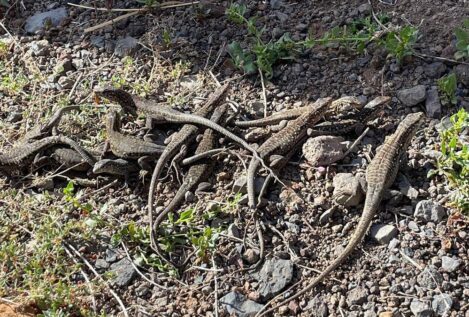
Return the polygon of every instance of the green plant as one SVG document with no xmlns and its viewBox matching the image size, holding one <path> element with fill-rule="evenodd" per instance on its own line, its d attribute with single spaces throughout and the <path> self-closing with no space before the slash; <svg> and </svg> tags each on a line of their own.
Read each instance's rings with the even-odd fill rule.
<svg viewBox="0 0 469 317">
<path fill-rule="evenodd" d="M 84 205 L 80 203 L 74 192 L 75 190 L 73 181 L 69 181 L 67 185 L 63 190 L 63 193 L 66 201 L 70 203 L 76 208 L 80 209 L 87 212 L 91 212 L 92 208 L 90 204 L 84 204 Z"/>
<path fill-rule="evenodd" d="M 436 174 L 445 176 L 448 180 L 450 186 L 453 190 L 450 196 L 452 201 L 451 204 L 465 213 L 469 215 L 469 141 L 466 132 L 469 127 L 469 114 L 462 108 L 455 114 L 450 117 L 450 126 L 440 132 L 440 140 L 441 138 L 440 149 L 441 155 L 437 161 L 437 165 L 435 170 L 430 170 L 428 176 L 430 177 Z"/>
<path fill-rule="evenodd" d="M 387 34 L 384 40 L 383 44 L 387 51 L 399 61 L 401 61 L 406 56 L 414 54 L 413 47 L 418 38 L 418 29 L 414 27 L 410 26 L 406 26 L 401 28 L 397 31 L 392 31 Z"/>
<path fill-rule="evenodd" d="M 246 6 L 232 3 L 226 12 L 230 20 L 238 24 L 245 24 L 248 31 L 249 37 L 251 42 L 249 48 L 243 49 L 239 43 L 235 41 L 228 45 L 228 52 L 232 58 L 235 65 L 247 74 L 254 74 L 258 69 L 270 79 L 273 74 L 273 66 L 277 61 L 282 60 L 292 59 L 295 50 L 303 45 L 303 42 L 296 42 L 291 39 L 288 33 L 283 34 L 277 41 L 270 41 L 266 43 L 262 40 L 262 36 L 266 28 L 258 29 L 256 25 L 256 17 L 252 17 L 248 19 L 245 18 L 246 10 Z"/>
<path fill-rule="evenodd" d="M 455 54 L 455 58 L 457 59 L 461 59 L 467 57 L 469 57 L 469 19 L 465 19 L 463 22 L 463 26 L 459 28 L 455 29 L 455 35 L 457 40 L 456 45 L 457 52 Z"/>
<path fill-rule="evenodd" d="M 444 96 L 443 101 L 453 103 L 451 104 L 456 104 L 457 100 L 456 96 L 457 82 L 457 78 L 455 74 L 456 73 L 452 73 L 442 77 L 437 81 L 439 90 L 444 94 Z"/>
</svg>

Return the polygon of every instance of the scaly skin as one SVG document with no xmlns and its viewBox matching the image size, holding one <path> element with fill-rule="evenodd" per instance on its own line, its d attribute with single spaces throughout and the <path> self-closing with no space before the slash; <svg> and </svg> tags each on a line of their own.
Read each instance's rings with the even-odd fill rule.
<svg viewBox="0 0 469 317">
<path fill-rule="evenodd" d="M 296 143 L 306 135 L 308 127 L 312 126 L 318 122 L 329 107 L 331 102 L 331 98 L 325 98 L 317 101 L 312 105 L 308 107 L 306 112 L 296 119 L 292 121 L 281 131 L 275 134 L 268 139 L 258 148 L 258 152 L 261 158 L 267 157 L 273 154 L 282 155 L 287 154 Z M 250 163 L 247 174 L 248 206 L 254 210 L 256 207 L 254 185 L 254 177 L 259 164 L 258 160 L 253 159 Z"/>
<path fill-rule="evenodd" d="M 120 130 L 120 119 L 118 113 L 115 111 L 110 110 L 106 118 L 106 129 L 111 150 L 116 156 L 126 159 L 137 159 L 143 156 L 151 156 L 155 157 L 160 155 L 165 151 L 165 146 L 158 145 L 150 142 L 145 141 L 133 136 L 123 134 Z"/>
<path fill-rule="evenodd" d="M 20 142 L 31 142 L 40 138 L 52 135 L 52 131 L 59 123 L 64 113 L 75 110 L 79 110 L 79 106 L 68 106 L 58 109 L 52 116 L 45 124 L 40 124 L 34 127 L 24 135 Z"/>
<path fill-rule="evenodd" d="M 289 120 L 297 118 L 309 110 L 310 104 L 309 106 L 301 107 L 287 110 L 276 113 L 268 117 L 263 118 L 255 120 L 243 121 L 235 121 L 234 124 L 240 127 L 260 127 L 277 124 L 284 120 Z M 361 104 L 357 97 L 347 96 L 336 100 L 332 102 L 330 109 L 330 113 L 326 113 L 323 115 L 331 115 L 343 112 L 344 111 L 351 110 L 346 108 L 358 109 L 360 108 Z M 344 105 L 348 107 L 344 108 Z"/>
<path fill-rule="evenodd" d="M 51 152 L 50 157 L 58 163 L 65 167 L 70 168 L 76 171 L 86 171 L 90 169 L 92 165 L 91 165 L 86 162 L 84 162 L 82 156 L 78 152 L 73 149 L 60 147 L 60 148 L 53 149 L 52 154 Z M 97 161 L 99 158 L 100 152 L 93 150 L 85 150 Z"/>
<path fill-rule="evenodd" d="M 153 226 L 154 238 L 157 242 L 158 229 L 162 222 L 170 212 L 175 212 L 178 207 L 183 203 L 186 192 L 191 190 L 205 178 L 206 178 L 211 165 L 208 161 L 203 163 L 195 164 L 190 167 L 183 182 L 174 197 L 161 213 L 157 217 Z M 206 129 L 199 144 L 196 149 L 195 154 L 203 153 L 212 149 L 215 142 L 215 136 L 214 131 L 210 129 Z M 211 118 L 212 122 L 218 123 L 228 108 L 225 104 L 223 106 L 215 110 Z M 164 257 L 159 249 L 160 256 Z M 158 242 L 154 245 L 158 248 Z"/>
<path fill-rule="evenodd" d="M 29 143 L 23 143 L 6 151 L 6 152 L 0 155 L 0 168 L 5 168 L 10 166 L 14 167 L 15 166 L 23 165 L 27 160 L 32 158 L 38 152 L 46 149 L 55 145 L 68 145 L 80 154 L 84 160 L 92 166 L 95 162 L 94 158 L 79 146 L 76 142 L 69 138 L 64 136 L 51 136 L 40 140 Z"/>
<path fill-rule="evenodd" d="M 395 133 L 385 140 L 385 142 L 369 165 L 366 172 L 367 190 L 363 213 L 356 228 L 343 252 L 332 262 L 327 266 L 325 270 L 308 285 L 300 291 L 294 295 L 286 299 L 274 307 L 268 310 L 263 313 L 259 312 L 256 316 L 263 316 L 273 311 L 277 308 L 305 294 L 316 286 L 334 270 L 345 261 L 364 237 L 370 225 L 373 218 L 377 212 L 381 201 L 386 190 L 391 186 L 395 179 L 398 171 L 401 158 L 404 156 L 411 141 L 424 117 L 423 113 L 419 112 L 408 115 L 399 125 Z"/>
</svg>

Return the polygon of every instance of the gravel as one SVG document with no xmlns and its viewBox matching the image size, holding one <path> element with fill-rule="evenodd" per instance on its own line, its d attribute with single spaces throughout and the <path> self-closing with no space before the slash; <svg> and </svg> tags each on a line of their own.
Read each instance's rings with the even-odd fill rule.
<svg viewBox="0 0 469 317">
<path fill-rule="evenodd" d="M 446 215 L 444 208 L 440 205 L 430 200 L 422 200 L 417 204 L 415 209 L 414 216 L 418 219 L 423 221 L 439 223 Z"/>
</svg>

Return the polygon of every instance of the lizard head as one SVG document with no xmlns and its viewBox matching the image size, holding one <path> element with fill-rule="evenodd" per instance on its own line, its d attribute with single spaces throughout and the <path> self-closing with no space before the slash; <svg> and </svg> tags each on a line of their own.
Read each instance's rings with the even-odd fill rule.
<svg viewBox="0 0 469 317">
<path fill-rule="evenodd" d="M 129 113 L 135 116 L 137 115 L 136 109 L 136 105 L 134 99 L 131 94 L 123 90 L 110 87 L 96 87 L 94 90 L 94 98 L 96 102 L 100 102 L 100 99 L 103 98 L 107 99 L 112 102 L 119 104 L 123 108 L 125 112 Z"/>
</svg>

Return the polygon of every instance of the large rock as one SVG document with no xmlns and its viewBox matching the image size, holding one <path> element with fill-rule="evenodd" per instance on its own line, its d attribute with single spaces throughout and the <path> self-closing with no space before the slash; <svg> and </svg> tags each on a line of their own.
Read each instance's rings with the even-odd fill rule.
<svg viewBox="0 0 469 317">
<path fill-rule="evenodd" d="M 376 224 L 371 227 L 370 233 L 371 237 L 381 244 L 388 244 L 397 234 L 397 229 L 392 225 Z"/>
<path fill-rule="evenodd" d="M 46 25 L 51 26 L 58 26 L 68 15 L 67 11 L 65 7 L 61 7 L 56 9 L 49 11 L 36 14 L 30 17 L 26 20 L 25 29 L 26 33 L 32 34 L 41 29 Z"/>
<path fill-rule="evenodd" d="M 120 39 L 116 42 L 115 46 L 114 51 L 116 55 L 120 57 L 129 56 L 135 53 L 137 49 L 138 41 L 134 38 L 130 36 L 128 36 Z"/>
<path fill-rule="evenodd" d="M 135 278 L 136 274 L 137 274 L 132 264 L 128 258 L 123 258 L 123 259 L 115 263 L 110 266 L 111 271 L 115 274 L 113 281 L 117 286 L 122 287 L 129 285 L 131 281 Z"/>
<path fill-rule="evenodd" d="M 418 300 L 419 299 L 413 299 L 410 305 L 410 309 L 414 316 L 419 317 L 432 317 L 433 315 L 433 311 L 430 305 L 430 303 Z"/>
<path fill-rule="evenodd" d="M 324 165 L 328 165 L 342 159 L 343 155 L 346 150 L 346 146 L 341 142 L 345 141 L 340 137 L 332 136 L 320 136 L 318 137 L 310 138 L 304 143 L 302 148 L 304 156 L 308 162 L 314 166 Z"/>
<path fill-rule="evenodd" d="M 437 86 L 433 86 L 427 91 L 427 95 L 425 103 L 426 110 L 427 116 L 437 119 L 441 117 L 441 104 Z"/>
<path fill-rule="evenodd" d="M 333 197 L 334 201 L 341 205 L 348 206 L 357 206 L 362 200 L 364 196 L 361 185 L 357 177 L 350 173 L 338 173 L 333 180 L 333 188 L 334 186 Z"/>
<path fill-rule="evenodd" d="M 469 88 L 469 65 L 460 64 L 454 68 L 454 71 L 456 75 L 458 82 L 460 82 L 465 86 L 468 88 Z"/>
<path fill-rule="evenodd" d="M 429 221 L 433 222 L 438 223 L 443 219 L 446 214 L 445 210 L 441 205 L 430 200 L 422 200 L 417 204 L 415 209 L 414 216 L 420 220 Z"/>
<path fill-rule="evenodd" d="M 259 285 L 258 292 L 263 298 L 268 299 L 276 295 L 290 283 L 293 277 L 293 262 L 289 260 L 275 259 L 268 259 L 264 264 L 261 270 L 254 277 L 259 281 Z"/>
<path fill-rule="evenodd" d="M 243 317 L 248 317 L 255 316 L 263 307 L 263 305 L 257 303 L 251 300 L 247 299 L 243 295 L 236 292 L 230 292 L 218 300 L 221 304 L 231 316 L 234 314 L 234 316 Z"/>
<path fill-rule="evenodd" d="M 405 105 L 410 107 L 418 104 L 424 101 L 426 97 L 426 89 L 425 85 L 418 85 L 416 86 L 411 88 L 399 90 L 397 94 L 398 99 Z"/>
</svg>

